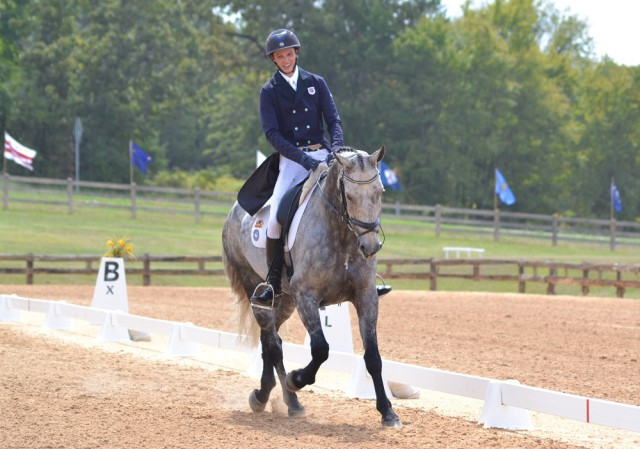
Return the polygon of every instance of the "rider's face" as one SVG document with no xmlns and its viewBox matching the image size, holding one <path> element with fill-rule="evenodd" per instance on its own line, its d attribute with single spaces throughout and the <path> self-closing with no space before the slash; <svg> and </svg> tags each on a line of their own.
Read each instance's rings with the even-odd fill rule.
<svg viewBox="0 0 640 449">
<path fill-rule="evenodd" d="M 285 49 L 276 51 L 271 55 L 273 60 L 281 71 L 285 74 L 289 76 L 294 72 L 297 55 L 297 51 L 293 48 L 287 48 Z"/>
</svg>

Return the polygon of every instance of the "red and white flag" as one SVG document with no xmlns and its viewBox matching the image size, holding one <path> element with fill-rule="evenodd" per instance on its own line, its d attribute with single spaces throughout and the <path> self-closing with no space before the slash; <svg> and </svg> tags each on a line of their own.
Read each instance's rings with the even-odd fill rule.
<svg viewBox="0 0 640 449">
<path fill-rule="evenodd" d="M 4 134 L 4 158 L 8 160 L 12 160 L 16 163 L 32 171 L 33 171 L 32 162 L 37 154 L 35 150 L 29 148 L 21 144 L 13 138 L 6 132 Z"/>
</svg>

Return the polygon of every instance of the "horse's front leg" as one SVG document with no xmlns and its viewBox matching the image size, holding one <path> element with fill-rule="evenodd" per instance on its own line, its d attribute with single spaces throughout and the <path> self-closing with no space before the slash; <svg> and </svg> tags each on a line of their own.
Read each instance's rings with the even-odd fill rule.
<svg viewBox="0 0 640 449">
<path fill-rule="evenodd" d="M 297 303 L 298 312 L 302 321 L 310 336 L 310 343 L 312 359 L 306 367 L 289 372 L 286 378 L 286 385 L 289 390 L 294 392 L 299 390 L 308 385 L 314 384 L 316 375 L 320 367 L 329 357 L 329 345 L 322 331 L 321 321 L 318 307 L 313 297 L 307 296 L 299 299 Z"/>
<path fill-rule="evenodd" d="M 382 375 L 382 360 L 379 351 L 377 335 L 378 303 L 378 298 L 373 288 L 370 295 L 372 300 L 354 301 L 358 315 L 359 321 L 359 327 L 365 350 L 364 357 L 365 364 L 368 372 L 372 378 L 376 395 L 376 407 L 382 416 L 382 425 L 388 427 L 401 427 L 402 423 L 397 414 L 393 411 L 391 403 L 386 395 Z"/>
</svg>

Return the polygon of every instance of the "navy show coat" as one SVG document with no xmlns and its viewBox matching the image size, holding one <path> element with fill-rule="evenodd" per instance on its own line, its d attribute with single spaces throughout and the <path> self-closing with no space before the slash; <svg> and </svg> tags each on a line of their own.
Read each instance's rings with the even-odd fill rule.
<svg viewBox="0 0 640 449">
<path fill-rule="evenodd" d="M 297 147 L 320 144 L 329 150 L 334 147 L 343 145 L 343 135 L 340 117 L 332 96 L 324 79 L 320 76 L 306 71 L 298 66 L 299 74 L 296 91 L 292 88 L 279 71 L 263 86 L 260 92 L 260 117 L 264 133 L 267 139 L 280 154 L 289 159 L 299 163 L 304 154 Z M 327 126 L 331 142 L 327 139 L 324 133 L 323 119 Z"/>
</svg>

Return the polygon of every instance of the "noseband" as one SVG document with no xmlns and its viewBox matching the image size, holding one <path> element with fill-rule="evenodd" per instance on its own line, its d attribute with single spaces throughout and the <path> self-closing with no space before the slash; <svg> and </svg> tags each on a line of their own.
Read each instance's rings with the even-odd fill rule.
<svg viewBox="0 0 640 449">
<path fill-rule="evenodd" d="M 376 231 L 380 227 L 380 217 L 378 216 L 374 222 L 367 222 L 351 217 L 348 211 L 348 204 L 346 196 L 344 184 L 345 180 L 354 184 L 363 185 L 372 183 L 381 176 L 378 170 L 373 177 L 366 180 L 357 180 L 350 177 L 344 173 L 344 170 L 341 171 L 339 184 L 342 202 L 342 211 L 340 212 L 332 203 L 325 193 L 320 183 L 321 176 L 316 182 L 316 183 L 325 201 L 330 207 L 333 212 L 343 221 L 356 236 L 358 238 L 370 232 Z M 355 226 L 366 230 L 360 233 L 356 231 Z M 383 242 L 384 240 L 384 231 L 383 233 Z"/>
</svg>

